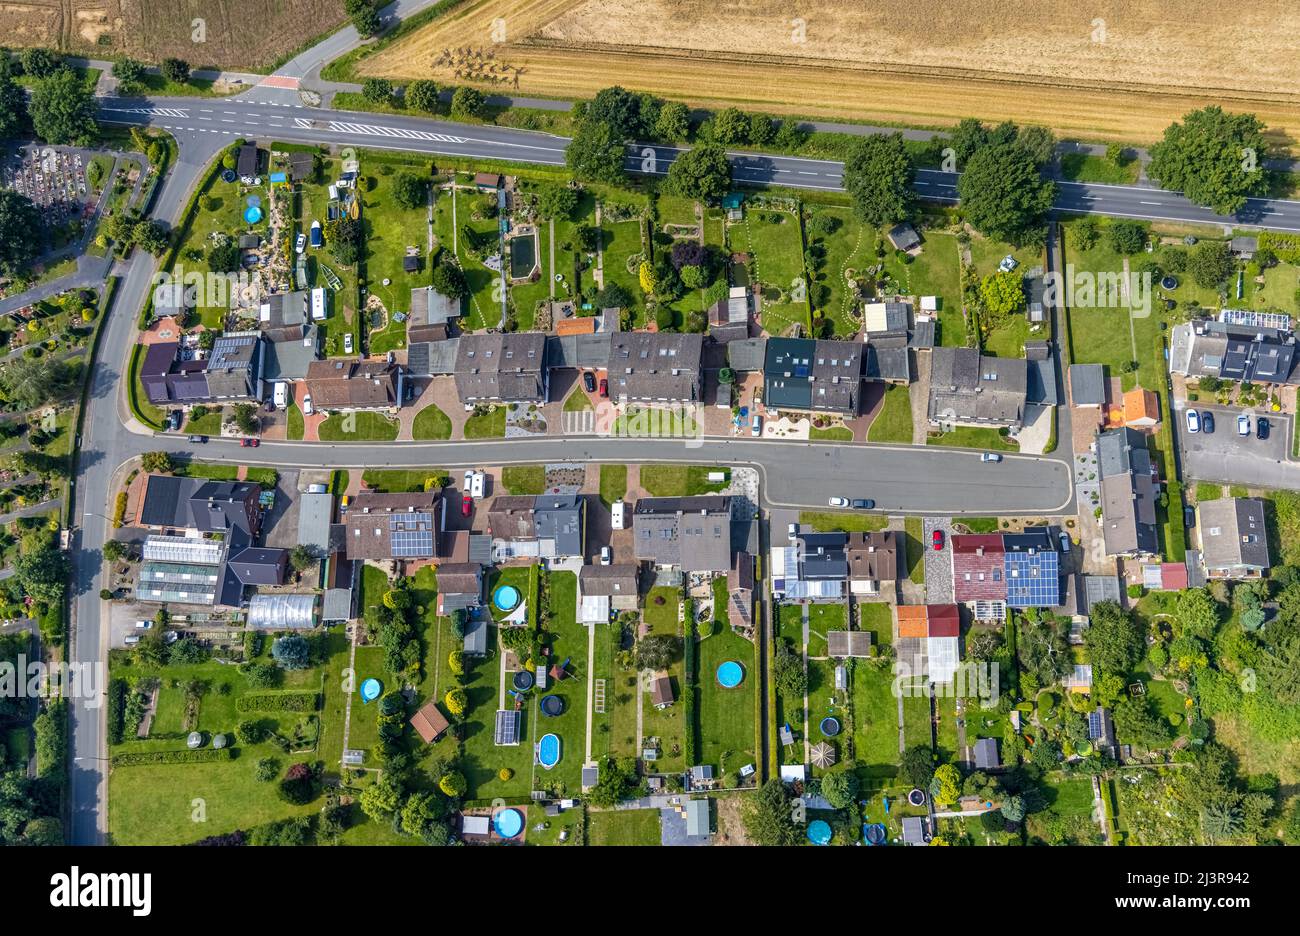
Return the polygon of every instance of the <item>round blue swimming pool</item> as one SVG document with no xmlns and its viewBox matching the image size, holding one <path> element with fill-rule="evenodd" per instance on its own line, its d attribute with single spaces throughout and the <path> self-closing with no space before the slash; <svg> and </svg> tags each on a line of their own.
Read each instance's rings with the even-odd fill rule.
<svg viewBox="0 0 1300 936">
<path fill-rule="evenodd" d="M 738 661 L 724 661 L 717 669 L 716 676 L 718 683 L 724 688 L 736 688 L 743 680 L 745 675 L 743 666 Z"/>
<path fill-rule="evenodd" d="M 518 606 L 521 597 L 519 589 L 510 585 L 503 585 L 496 589 L 493 595 L 493 603 L 500 611 L 507 612 L 514 610 Z"/>
<path fill-rule="evenodd" d="M 374 678 L 368 678 L 360 684 L 359 691 L 363 702 L 367 703 L 379 697 L 382 692 L 382 683 L 378 680 Z"/>
<path fill-rule="evenodd" d="M 549 770 L 559 762 L 561 750 L 560 739 L 554 733 L 548 733 L 539 738 L 537 749 L 537 760 L 542 767 Z"/>
<path fill-rule="evenodd" d="M 246 209 L 243 216 L 245 221 L 249 224 L 256 224 L 261 221 L 263 215 L 261 207 L 253 205 L 249 205 Z"/>
<path fill-rule="evenodd" d="M 494 816 L 493 823 L 496 832 L 501 838 L 510 839 L 516 837 L 522 831 L 524 819 L 518 809 L 508 808 L 500 811 Z"/>
<path fill-rule="evenodd" d="M 807 833 L 808 840 L 815 845 L 828 845 L 832 837 L 832 830 L 830 825 L 823 820 L 815 820 L 808 824 Z"/>
</svg>

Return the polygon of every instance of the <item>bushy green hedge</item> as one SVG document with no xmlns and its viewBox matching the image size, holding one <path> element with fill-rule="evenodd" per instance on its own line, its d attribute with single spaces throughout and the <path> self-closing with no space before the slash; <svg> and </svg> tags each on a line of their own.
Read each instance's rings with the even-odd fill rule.
<svg viewBox="0 0 1300 936">
<path fill-rule="evenodd" d="M 286 691 L 284 692 L 250 692 L 236 699 L 236 710 L 242 712 L 255 711 L 309 712 L 317 709 L 320 695 L 316 692 L 302 691 Z"/>
<path fill-rule="evenodd" d="M 114 678 L 109 682 L 107 707 L 108 739 L 111 745 L 120 744 L 123 740 L 125 724 L 125 706 L 127 690 L 126 680 L 119 678 Z"/>
<path fill-rule="evenodd" d="M 199 763 L 234 759 L 235 748 L 225 748 L 212 748 L 143 752 L 126 752 L 112 755 L 111 762 L 112 767 L 143 766 L 169 764 Z"/>
</svg>

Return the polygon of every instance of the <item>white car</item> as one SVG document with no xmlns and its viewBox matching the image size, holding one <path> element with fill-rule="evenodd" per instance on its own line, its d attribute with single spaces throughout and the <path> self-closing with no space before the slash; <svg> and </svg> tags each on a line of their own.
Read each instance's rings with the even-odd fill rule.
<svg viewBox="0 0 1300 936">
<path fill-rule="evenodd" d="M 998 271 L 1004 273 L 1013 271 L 1020 264 L 1013 255 L 1008 254 L 999 262 Z"/>
<path fill-rule="evenodd" d="M 295 252 L 299 254 L 303 254 L 306 243 L 306 235 L 300 232 L 297 236 L 295 243 Z"/>
<path fill-rule="evenodd" d="M 840 496 L 831 496 L 828 502 L 830 507 L 842 508 L 847 507 L 851 504 L 847 498 Z"/>
<path fill-rule="evenodd" d="M 1251 428 L 1250 415 L 1243 413 L 1237 417 L 1237 431 L 1239 436 L 1249 436 L 1251 433 Z"/>
<path fill-rule="evenodd" d="M 343 341 L 344 353 L 349 354 L 353 353 L 354 348 L 353 337 L 350 332 L 344 334 Z"/>
<path fill-rule="evenodd" d="M 462 491 L 465 493 L 470 493 L 474 474 L 473 468 L 464 472 L 463 478 Z"/>
<path fill-rule="evenodd" d="M 762 419 L 760 415 L 756 414 L 753 417 L 751 433 L 752 437 L 760 437 L 762 433 Z"/>
<path fill-rule="evenodd" d="M 795 539 L 797 537 L 799 530 L 799 524 L 791 522 L 788 526 L 788 535 L 791 540 Z"/>
<path fill-rule="evenodd" d="M 135 628 L 145 630 L 152 629 L 154 621 L 149 620 L 137 620 L 135 623 Z"/>
<path fill-rule="evenodd" d="M 600 564 L 604 566 L 612 565 L 612 550 L 610 546 L 606 545 L 601 548 L 600 555 Z"/>
<path fill-rule="evenodd" d="M 305 415 L 312 415 L 314 411 L 312 403 L 312 398 L 310 394 L 306 394 L 303 399 L 303 411 Z"/>
<path fill-rule="evenodd" d="M 1002 460 L 1001 454 L 991 452 L 981 453 L 981 461 L 987 463 L 996 463 Z"/>
<path fill-rule="evenodd" d="M 1198 433 L 1200 430 L 1200 420 L 1199 413 L 1194 409 L 1189 409 L 1186 413 L 1186 419 L 1187 431 L 1190 433 Z"/>
</svg>

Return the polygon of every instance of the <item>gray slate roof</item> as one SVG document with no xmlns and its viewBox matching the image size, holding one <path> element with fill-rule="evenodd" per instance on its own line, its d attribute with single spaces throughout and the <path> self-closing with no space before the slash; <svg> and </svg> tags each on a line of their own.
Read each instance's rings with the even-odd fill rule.
<svg viewBox="0 0 1300 936">
<path fill-rule="evenodd" d="M 1203 502 L 1198 507 L 1198 530 L 1201 543 L 1203 565 L 1209 571 L 1226 573 L 1264 570 L 1270 566 L 1263 501 L 1256 498 L 1228 498 Z"/>
<path fill-rule="evenodd" d="M 634 541 L 636 559 L 653 561 L 656 565 L 677 566 L 686 572 L 699 571 L 727 572 L 732 564 L 731 529 L 731 498 L 726 496 L 706 495 L 694 497 L 640 498 L 634 507 Z"/>
<path fill-rule="evenodd" d="M 1156 528 L 1155 487 L 1151 474 L 1151 462 L 1145 436 L 1133 429 L 1126 427 L 1097 433 L 1098 472 L 1101 481 L 1103 541 L 1107 555 L 1155 554 L 1158 550 L 1158 536 Z"/>
<path fill-rule="evenodd" d="M 932 350 L 932 363 L 929 417 L 931 421 L 982 424 L 1001 427 L 1016 427 L 1022 425 L 1027 398 L 1028 371 L 1025 359 L 989 357 L 971 348 L 940 348 Z"/>
</svg>

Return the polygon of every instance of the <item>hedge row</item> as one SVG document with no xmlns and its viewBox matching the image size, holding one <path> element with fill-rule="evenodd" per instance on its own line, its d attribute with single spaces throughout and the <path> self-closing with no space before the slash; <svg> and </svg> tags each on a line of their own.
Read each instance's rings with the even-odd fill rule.
<svg viewBox="0 0 1300 936">
<path fill-rule="evenodd" d="M 139 766 L 170 764 L 199 763 L 234 759 L 234 748 L 227 747 L 145 752 L 125 752 L 112 755 L 110 764 L 114 767 Z"/>
<path fill-rule="evenodd" d="M 125 728 L 125 707 L 127 688 L 126 680 L 119 678 L 114 678 L 109 682 L 107 711 L 108 733 L 108 740 L 111 745 L 120 744 L 123 740 Z"/>
<path fill-rule="evenodd" d="M 319 700 L 319 693 L 307 691 L 295 691 L 273 692 L 248 692 L 236 699 L 236 710 L 241 712 L 254 711 L 308 712 L 317 710 Z"/>
</svg>

